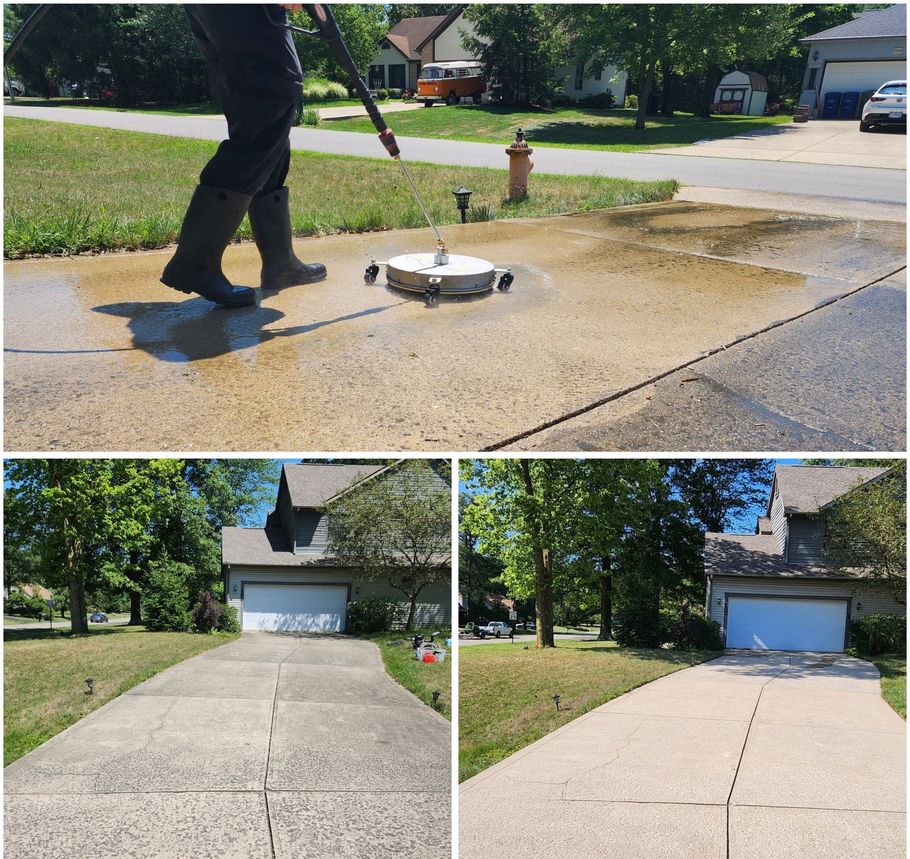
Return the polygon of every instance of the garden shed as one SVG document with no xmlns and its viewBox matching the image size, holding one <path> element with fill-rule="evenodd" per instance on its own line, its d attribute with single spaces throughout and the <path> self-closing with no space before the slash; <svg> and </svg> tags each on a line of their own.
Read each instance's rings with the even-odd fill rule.
<svg viewBox="0 0 910 859">
<path fill-rule="evenodd" d="M 715 92 L 712 113 L 723 114 L 736 114 L 754 116 L 762 116 L 767 100 L 768 88 L 767 79 L 756 71 L 731 71 L 723 77 Z"/>
</svg>

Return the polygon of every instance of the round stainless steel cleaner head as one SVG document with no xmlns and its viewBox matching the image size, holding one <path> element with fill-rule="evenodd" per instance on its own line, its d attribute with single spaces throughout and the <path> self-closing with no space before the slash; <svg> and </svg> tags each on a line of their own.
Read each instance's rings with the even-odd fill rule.
<svg viewBox="0 0 910 859">
<path fill-rule="evenodd" d="M 478 294 L 492 290 L 495 280 L 495 270 L 493 264 L 482 259 L 454 254 L 448 254 L 448 263 L 436 265 L 434 253 L 417 253 L 392 257 L 386 264 L 388 286 L 412 292 L 425 293 L 429 290 L 438 290 L 438 295 L 451 296 Z"/>
</svg>

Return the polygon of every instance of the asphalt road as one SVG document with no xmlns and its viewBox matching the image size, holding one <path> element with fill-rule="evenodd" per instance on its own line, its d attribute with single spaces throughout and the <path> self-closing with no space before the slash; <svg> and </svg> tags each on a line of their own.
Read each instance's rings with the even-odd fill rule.
<svg viewBox="0 0 910 859">
<path fill-rule="evenodd" d="M 51 629 L 50 624 L 46 619 L 45 621 L 30 623 L 4 623 L 4 630 L 30 630 Z M 53 623 L 53 629 L 68 631 L 71 629 L 71 623 L 69 618 L 63 618 L 55 617 Z M 90 623 L 91 626 L 114 626 L 127 625 L 129 621 L 129 617 L 124 617 L 111 619 L 107 624 L 100 624 Z"/>
<path fill-rule="evenodd" d="M 889 203 L 906 202 L 905 173 L 896 170 L 717 158 L 667 155 L 648 153 L 625 153 L 543 147 L 535 147 L 533 155 L 535 172 L 568 175 L 602 175 L 635 179 L 676 179 L 684 185 L 738 189 Z M 55 108 L 6 105 L 4 115 L 216 141 L 226 138 L 226 123 L 222 118 L 160 115 L 71 108 Z M 397 137 L 406 160 L 453 165 L 506 168 L 505 145 L 430 139 Z M 292 149 L 344 155 L 382 158 L 383 149 L 372 135 L 296 127 L 291 133 Z"/>
</svg>

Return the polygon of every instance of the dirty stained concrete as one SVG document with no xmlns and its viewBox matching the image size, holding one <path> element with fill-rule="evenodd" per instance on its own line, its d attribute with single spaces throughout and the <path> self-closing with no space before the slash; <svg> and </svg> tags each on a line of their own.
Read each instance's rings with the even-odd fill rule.
<svg viewBox="0 0 910 859">
<path fill-rule="evenodd" d="M 156 280 L 171 251 L 5 263 L 6 443 L 7 450 L 463 450 L 546 445 L 557 431 L 562 449 L 704 449 L 692 437 L 713 436 L 715 449 L 832 449 L 904 449 L 904 224 L 695 203 L 675 202 L 572 215 L 452 226 L 443 231 L 451 250 L 511 267 L 516 277 L 511 293 L 441 303 L 435 310 L 382 286 L 363 284 L 363 269 L 371 259 L 433 248 L 427 229 L 297 240 L 298 256 L 327 263 L 330 277 L 320 284 L 261 294 L 257 306 L 231 312 L 170 291 Z M 258 255 L 251 243 L 229 247 L 224 268 L 237 283 L 258 283 Z M 712 380 L 697 402 L 686 399 L 692 384 L 640 393 L 676 371 Z M 716 352 L 731 364 L 719 370 L 702 360 Z M 744 419 L 721 422 L 734 400 Z"/>
<path fill-rule="evenodd" d="M 103 856 L 168 859 L 183 856 L 205 859 L 351 859 L 368 855 L 377 859 L 449 859 L 451 852 L 450 791 L 450 724 L 385 674 L 374 643 L 338 637 L 245 633 L 240 639 L 180 663 L 120 696 L 4 769 L 4 855 L 10 859 L 88 859 Z"/>
<path fill-rule="evenodd" d="M 906 855 L 905 810 L 906 724 L 881 698 L 878 670 L 868 663 L 838 654 L 733 653 L 661 678 L 594 709 L 461 784 L 459 806 L 460 859 L 479 859 L 508 852 L 518 842 L 528 856 L 589 855 L 603 859 L 637 857 L 687 859 L 776 859 L 860 856 L 900 859 Z"/>
</svg>

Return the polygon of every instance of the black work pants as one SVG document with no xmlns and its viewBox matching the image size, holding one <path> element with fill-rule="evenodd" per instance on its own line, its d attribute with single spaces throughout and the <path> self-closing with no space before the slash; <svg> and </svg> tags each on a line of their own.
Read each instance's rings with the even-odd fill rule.
<svg viewBox="0 0 910 859">
<path fill-rule="evenodd" d="M 252 196 L 262 196 L 283 186 L 289 169 L 290 157 L 289 133 L 301 98 L 302 71 L 290 32 L 282 26 L 287 21 L 286 13 L 280 6 L 268 4 L 227 4 L 223 5 L 191 4 L 186 7 L 191 30 L 209 66 L 209 77 L 228 123 L 229 140 L 223 141 L 200 175 L 200 185 L 227 189 Z"/>
</svg>

